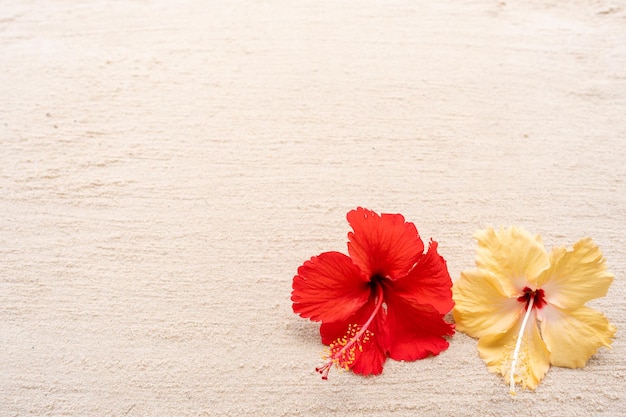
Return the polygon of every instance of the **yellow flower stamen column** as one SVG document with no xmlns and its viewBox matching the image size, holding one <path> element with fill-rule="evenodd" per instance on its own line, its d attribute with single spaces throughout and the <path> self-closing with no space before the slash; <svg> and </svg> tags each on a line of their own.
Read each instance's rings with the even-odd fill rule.
<svg viewBox="0 0 626 417">
<path fill-rule="evenodd" d="M 510 376 L 510 391 L 511 395 L 516 395 L 515 388 L 515 373 L 519 352 L 522 342 L 525 329 L 529 318 L 531 313 L 534 302 L 534 297 L 530 297 L 529 304 L 528 304 L 526 313 L 524 318 L 522 324 L 517 340 L 515 348 L 511 365 Z"/>
</svg>

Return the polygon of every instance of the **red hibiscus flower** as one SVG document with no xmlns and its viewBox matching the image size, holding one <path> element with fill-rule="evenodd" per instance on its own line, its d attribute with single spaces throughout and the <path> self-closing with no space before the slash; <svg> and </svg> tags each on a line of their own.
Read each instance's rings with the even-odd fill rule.
<svg viewBox="0 0 626 417">
<path fill-rule="evenodd" d="M 312 258 L 299 267 L 293 282 L 292 302 L 294 312 L 305 318 L 322 322 L 320 330 L 322 342 L 330 347 L 324 365 L 316 369 L 326 380 L 332 365 L 364 375 L 381 374 L 386 358 L 410 361 L 438 354 L 449 346 L 444 336 L 454 334 L 454 326 L 443 319 L 454 305 L 451 291 L 452 283 L 444 260 L 437 252 L 437 242 L 431 241 L 428 251 L 424 254 L 424 245 L 413 223 L 407 222 L 401 214 L 379 214 L 361 207 L 347 213 L 347 219 L 353 230 L 348 235 L 348 256 L 338 252 L 326 252 Z"/>
</svg>

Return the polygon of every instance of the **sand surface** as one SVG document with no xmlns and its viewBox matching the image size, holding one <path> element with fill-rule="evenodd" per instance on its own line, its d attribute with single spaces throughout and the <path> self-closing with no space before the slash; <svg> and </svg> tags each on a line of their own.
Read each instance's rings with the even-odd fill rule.
<svg viewBox="0 0 626 417">
<path fill-rule="evenodd" d="M 0 416 L 616 416 L 624 413 L 626 374 L 626 236 L 626 3 L 622 1 L 341 1 L 58 1 L 4 1 L 0 12 Z M 318 325 L 293 315 L 289 298 L 293 274 L 304 260 L 327 250 L 346 251 L 346 212 L 357 206 L 404 215 L 417 226 L 423 238 L 438 240 L 454 281 L 474 263 L 473 231 L 485 226 L 517 224 L 542 235 L 547 246 L 568 245 L 587 235 L 599 243 L 616 278 L 606 298 L 591 302 L 619 328 L 612 350 L 601 349 L 582 370 L 552 368 L 536 392 L 521 392 L 513 399 L 501 378 L 489 373 L 477 355 L 476 340 L 458 333 L 440 356 L 410 363 L 388 361 L 383 374 L 372 379 L 334 371 L 325 382 L 313 371 L 321 362 Z"/>
</svg>

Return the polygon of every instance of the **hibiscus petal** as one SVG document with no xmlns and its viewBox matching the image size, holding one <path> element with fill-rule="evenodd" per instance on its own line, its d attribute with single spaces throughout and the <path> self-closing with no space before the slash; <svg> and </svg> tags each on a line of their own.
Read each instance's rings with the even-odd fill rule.
<svg viewBox="0 0 626 417">
<path fill-rule="evenodd" d="M 306 262 L 298 268 L 298 273 L 293 280 L 293 289 L 291 299 L 293 303 L 293 310 L 302 317 L 317 321 L 332 321 L 343 320 L 352 315 L 367 302 L 370 294 L 369 279 L 365 277 L 357 266 L 346 255 L 336 252 L 326 252 Z"/>
<path fill-rule="evenodd" d="M 347 219 L 354 231 L 348 234 L 349 241 L 348 246 L 349 253 L 354 263 L 358 265 L 368 277 L 378 275 L 395 279 L 405 276 L 423 254 L 424 246 L 413 223 L 407 222 L 401 214 L 385 214 L 379 215 L 373 211 L 362 208 L 358 208 L 347 213 Z"/>
<path fill-rule="evenodd" d="M 464 332 L 473 337 L 481 337 L 491 334 L 503 333 L 512 327 L 519 319 L 524 310 L 524 304 L 519 302 L 516 297 L 510 298 L 502 286 L 502 281 L 489 271 L 478 269 L 461 272 L 461 278 L 454 283 L 453 294 L 455 305 L 453 312 L 457 330 Z"/>
<path fill-rule="evenodd" d="M 556 366 L 575 368 L 584 367 L 588 359 L 602 346 L 610 348 L 612 340 L 616 331 L 615 327 L 611 325 L 603 314 L 591 308 L 584 306 L 572 311 L 564 310 L 554 306 L 548 305 L 540 311 L 542 337 L 551 353 L 551 363 Z"/>
<path fill-rule="evenodd" d="M 535 389 L 548 370 L 550 363 L 550 353 L 541 338 L 533 312 L 527 324 L 518 357 L 515 373 L 515 382 L 531 389 Z M 514 355 L 515 347 L 522 322 L 520 318 L 516 326 L 503 333 L 490 335 L 480 338 L 478 345 L 479 354 L 485 361 L 490 371 L 503 375 L 507 384 L 510 379 L 511 367 Z"/>
<path fill-rule="evenodd" d="M 452 282 L 444 259 L 437 252 L 438 243 L 432 240 L 427 253 L 421 256 L 414 268 L 406 276 L 391 282 L 390 285 L 396 295 L 418 304 L 429 304 L 435 308 L 439 313 L 444 314 L 448 313 L 454 305 L 452 298 Z"/>
<path fill-rule="evenodd" d="M 540 276 L 538 281 L 545 293 L 546 301 L 550 304 L 567 309 L 575 309 L 583 305 L 590 300 L 605 296 L 613 280 L 613 275 L 606 270 L 605 260 L 598 246 L 596 246 L 590 238 L 585 238 L 574 244 L 573 250 L 567 250 L 562 247 L 553 249 L 550 255 L 551 261 L 551 267 Z"/>
<path fill-rule="evenodd" d="M 478 242 L 476 263 L 479 268 L 488 270 L 499 278 L 506 293 L 511 296 L 518 293 L 528 286 L 534 289 L 536 285 L 536 280 L 541 272 L 549 268 L 550 264 L 548 255 L 539 237 L 534 238 L 523 228 L 512 226 L 507 229 L 501 228 L 497 231 L 490 227 L 473 235 Z"/>
<path fill-rule="evenodd" d="M 382 312 L 379 312 L 377 316 L 373 319 L 368 328 L 370 335 L 368 340 L 359 344 L 361 348 L 355 349 L 355 361 L 348 366 L 355 374 L 369 375 L 377 375 L 383 372 L 383 365 L 386 359 L 386 353 L 383 345 L 384 341 L 383 323 L 384 319 Z M 369 302 L 361 308 L 353 315 L 345 320 L 336 322 L 322 322 L 320 329 L 323 344 L 329 345 L 333 342 L 347 335 L 349 325 L 355 325 L 359 326 L 365 323 L 371 315 L 375 306 L 373 296 Z"/>
<path fill-rule="evenodd" d="M 389 355 L 392 359 L 409 361 L 424 358 L 430 355 L 436 355 L 448 348 L 449 344 L 443 335 L 454 335 L 454 326 L 443 319 L 443 314 L 439 313 L 434 307 L 428 304 L 417 304 L 403 298 L 395 293 L 391 288 L 387 287 L 385 291 L 385 300 L 387 308 L 386 327 L 385 334 Z"/>
</svg>

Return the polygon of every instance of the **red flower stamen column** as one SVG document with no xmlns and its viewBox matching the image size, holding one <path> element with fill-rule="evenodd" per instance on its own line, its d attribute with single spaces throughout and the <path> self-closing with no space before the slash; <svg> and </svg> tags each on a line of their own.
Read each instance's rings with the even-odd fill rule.
<svg viewBox="0 0 626 417">
<path fill-rule="evenodd" d="M 346 370 L 350 369 L 356 359 L 356 348 L 362 353 L 362 344 L 368 342 L 374 334 L 368 330 L 368 328 L 379 311 L 383 303 L 383 292 L 381 285 L 376 285 L 377 288 L 376 303 L 374 310 L 364 325 L 360 327 L 353 325 L 349 326 L 347 335 L 332 342 L 330 346 L 330 353 L 323 358 L 329 361 L 323 366 L 316 368 L 316 371 L 322 375 L 322 379 L 327 380 L 329 372 L 333 365 Z"/>
</svg>

